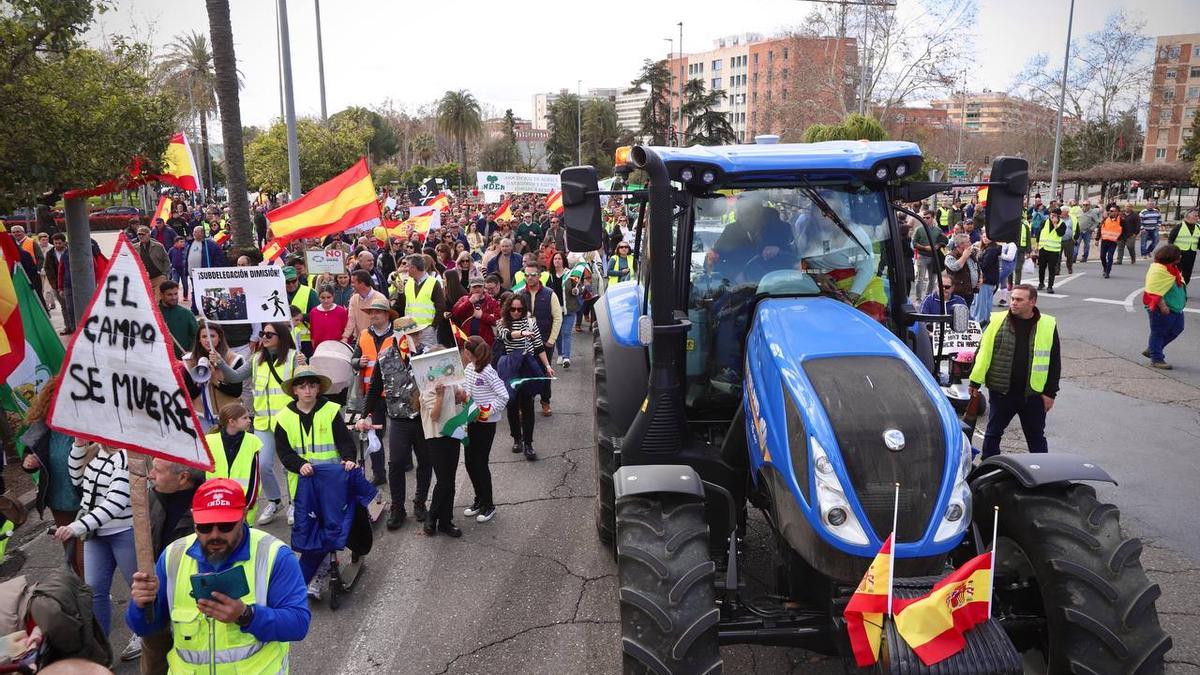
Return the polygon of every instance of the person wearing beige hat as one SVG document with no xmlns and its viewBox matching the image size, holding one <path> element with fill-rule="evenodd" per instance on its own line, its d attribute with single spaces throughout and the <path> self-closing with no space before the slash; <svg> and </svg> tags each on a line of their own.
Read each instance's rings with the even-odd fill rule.
<svg viewBox="0 0 1200 675">
<path fill-rule="evenodd" d="M 351 367 L 361 376 L 358 384 L 365 395 L 371 381 L 380 353 L 395 343 L 392 321 L 399 317 L 386 300 L 377 299 L 368 305 L 362 307 L 360 311 L 368 315 L 370 324 L 360 334 L 351 355 Z M 386 483 L 383 452 L 371 453 L 372 482 L 378 486 Z M 380 411 L 367 410 L 374 424 L 383 426 L 387 417 Z"/>
</svg>

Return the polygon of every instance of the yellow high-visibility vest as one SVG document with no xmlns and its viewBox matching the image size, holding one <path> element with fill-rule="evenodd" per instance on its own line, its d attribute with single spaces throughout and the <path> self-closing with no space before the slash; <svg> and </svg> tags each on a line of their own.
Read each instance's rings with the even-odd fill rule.
<svg viewBox="0 0 1200 675">
<path fill-rule="evenodd" d="M 273 366 L 278 378 L 271 374 L 271 365 L 262 360 L 261 353 L 255 369 L 253 406 L 255 411 L 254 429 L 261 431 L 273 431 L 279 414 L 292 400 L 291 394 L 283 391 L 281 383 L 291 378 L 295 365 L 295 352 L 289 352 L 281 364 Z"/>
<path fill-rule="evenodd" d="M 327 464 L 341 462 L 337 449 L 333 433 L 333 424 L 342 422 L 339 418 L 340 406 L 330 401 L 322 401 L 319 408 L 314 411 L 312 425 L 308 434 L 304 434 L 299 414 L 288 408 L 284 408 L 279 414 L 277 420 L 278 427 L 284 430 L 293 449 L 305 462 L 312 464 Z M 289 495 L 294 499 L 298 482 L 298 473 L 287 472 Z"/>
<path fill-rule="evenodd" d="M 404 286 L 405 302 L 405 314 L 413 319 L 417 325 L 423 328 L 431 326 L 435 317 L 436 308 L 432 300 L 433 291 L 437 283 L 437 279 L 431 275 L 427 275 L 418 291 L 415 280 L 411 278 L 406 281 Z"/>
<path fill-rule="evenodd" d="M 205 436 L 214 461 L 214 469 L 206 473 L 206 480 L 217 478 L 228 478 L 236 481 L 242 486 L 248 504 L 254 501 L 254 505 L 247 510 L 245 521 L 248 525 L 253 525 L 258 509 L 256 495 L 249 494 L 249 484 L 253 468 L 257 462 L 262 443 L 254 434 L 248 432 L 244 434 L 240 446 L 236 452 L 232 465 L 229 464 L 220 431 Z"/>
<path fill-rule="evenodd" d="M 1042 313 L 1035 327 L 1033 350 L 1030 361 L 1029 388 L 1036 393 L 1043 392 L 1047 381 L 1056 324 L 1055 317 Z M 996 336 L 1002 328 L 1007 330 L 1008 310 L 991 313 L 991 319 L 981 338 L 970 377 L 973 382 L 986 383 L 987 374 L 991 364 Z M 1019 385 L 1015 382 L 1010 382 L 1010 389 Z"/>
</svg>

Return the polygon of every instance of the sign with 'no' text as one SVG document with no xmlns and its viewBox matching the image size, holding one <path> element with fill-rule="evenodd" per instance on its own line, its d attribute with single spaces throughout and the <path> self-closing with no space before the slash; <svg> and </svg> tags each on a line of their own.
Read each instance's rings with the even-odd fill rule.
<svg viewBox="0 0 1200 675">
<path fill-rule="evenodd" d="M 213 463 L 174 356 L 171 337 L 150 292 L 148 278 L 136 252 L 122 235 L 84 316 L 70 342 L 59 385 L 52 402 L 48 425 L 63 433 L 131 451 L 160 457 L 202 469 L 211 469 Z"/>
</svg>

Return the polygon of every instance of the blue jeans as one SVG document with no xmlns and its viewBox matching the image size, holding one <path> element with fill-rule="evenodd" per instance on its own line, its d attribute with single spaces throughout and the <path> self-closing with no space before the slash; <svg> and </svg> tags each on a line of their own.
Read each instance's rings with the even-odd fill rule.
<svg viewBox="0 0 1200 675">
<path fill-rule="evenodd" d="M 275 475 L 276 453 L 274 433 L 270 430 L 266 431 L 255 430 L 254 434 L 261 441 L 262 445 L 259 454 L 259 477 L 263 496 L 270 501 L 279 501 L 282 497 L 282 493 Z"/>
<path fill-rule="evenodd" d="M 993 303 L 993 299 L 996 289 L 995 285 L 985 283 L 981 285 L 979 290 L 974 299 L 971 310 L 971 318 L 976 321 L 983 327 L 989 322 Z"/>
<path fill-rule="evenodd" d="M 1079 262 L 1087 262 L 1089 257 L 1092 238 L 1091 230 L 1086 232 L 1081 232 L 1079 236 L 1079 240 L 1076 246 L 1076 254 L 1077 252 Z"/>
<path fill-rule="evenodd" d="M 1117 241 L 1108 241 L 1102 240 L 1100 244 L 1100 257 L 1104 274 L 1107 275 L 1111 273 L 1114 255 L 1121 243 Z"/>
<path fill-rule="evenodd" d="M 1173 312 L 1165 314 L 1155 310 L 1148 310 L 1150 331 L 1148 345 L 1151 361 L 1157 363 L 1165 362 L 1164 349 L 1184 331 L 1184 316 L 1182 312 L 1178 313 Z"/>
<path fill-rule="evenodd" d="M 563 359 L 571 359 L 572 339 L 573 328 L 576 322 L 576 313 L 563 313 L 562 322 L 558 336 L 555 345 L 556 350 Z"/>
<path fill-rule="evenodd" d="M 130 528 L 117 533 L 106 535 L 96 535 L 84 542 L 84 560 L 85 582 L 91 587 L 93 594 L 93 613 L 103 629 L 106 636 L 110 633 L 112 614 L 110 591 L 115 570 L 119 568 L 127 583 L 131 585 L 133 574 L 137 569 L 133 530 Z"/>
<path fill-rule="evenodd" d="M 1152 229 L 1143 229 L 1140 234 L 1140 252 L 1143 257 L 1148 257 L 1155 247 L 1159 240 L 1158 228 Z"/>
</svg>

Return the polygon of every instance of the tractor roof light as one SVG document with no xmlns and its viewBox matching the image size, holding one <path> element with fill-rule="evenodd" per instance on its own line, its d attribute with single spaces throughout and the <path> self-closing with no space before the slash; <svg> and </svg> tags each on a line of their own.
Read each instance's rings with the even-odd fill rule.
<svg viewBox="0 0 1200 675">
<path fill-rule="evenodd" d="M 882 181 L 886 181 L 889 175 L 889 171 L 886 165 L 880 165 L 875 169 L 874 173 L 874 177 L 879 180 Z"/>
<path fill-rule="evenodd" d="M 854 545 L 866 545 L 870 542 L 865 531 L 852 510 L 846 497 L 845 492 L 836 474 L 832 469 L 833 465 L 825 450 L 814 436 L 809 436 L 812 458 L 811 465 L 817 469 L 814 473 L 817 490 L 817 506 L 823 525 L 828 533 L 841 540 Z M 829 472 L 822 471 L 821 467 L 829 467 Z"/>
<path fill-rule="evenodd" d="M 630 163 L 632 146 L 621 146 L 616 149 L 614 155 L 614 164 L 618 167 L 623 166 Z"/>
<path fill-rule="evenodd" d="M 711 170 L 705 170 L 701 175 L 701 181 L 706 185 L 710 185 L 715 182 L 716 178 L 715 172 Z"/>
<path fill-rule="evenodd" d="M 680 180 L 686 183 L 691 182 L 695 176 L 695 173 L 692 167 L 685 167 L 681 169 L 679 174 Z"/>
<path fill-rule="evenodd" d="M 895 175 L 899 178 L 903 178 L 908 172 L 908 165 L 904 162 L 900 162 L 895 168 Z"/>
</svg>

